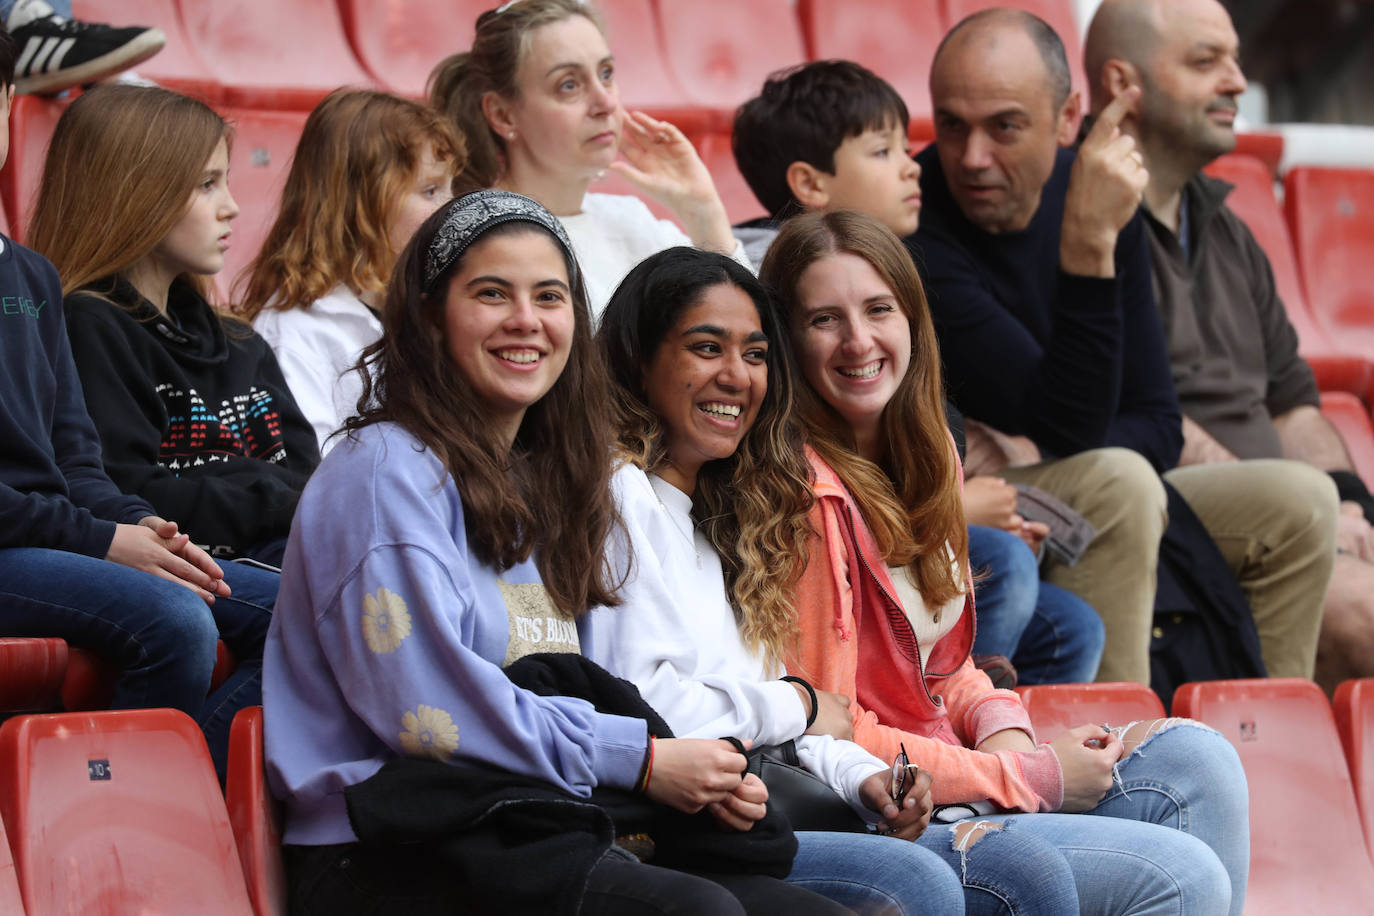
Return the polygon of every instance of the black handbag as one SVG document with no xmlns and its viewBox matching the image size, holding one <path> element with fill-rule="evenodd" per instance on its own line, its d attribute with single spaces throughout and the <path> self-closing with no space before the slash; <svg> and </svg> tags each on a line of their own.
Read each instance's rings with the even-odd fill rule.
<svg viewBox="0 0 1374 916">
<path fill-rule="evenodd" d="M 826 783 L 801 766 L 794 742 L 756 747 L 745 752 L 737 739 L 728 739 L 748 758 L 747 773 L 758 775 L 768 789 L 768 806 L 786 816 L 794 831 L 817 831 L 869 833 L 869 827 L 847 802 Z"/>
</svg>

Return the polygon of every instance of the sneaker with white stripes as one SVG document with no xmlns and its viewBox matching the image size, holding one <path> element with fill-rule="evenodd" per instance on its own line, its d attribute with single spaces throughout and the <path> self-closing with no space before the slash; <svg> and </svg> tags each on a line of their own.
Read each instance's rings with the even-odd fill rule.
<svg viewBox="0 0 1374 916">
<path fill-rule="evenodd" d="M 15 90 L 20 93 L 51 94 L 79 85 L 96 82 L 142 62 L 158 52 L 165 44 L 165 36 L 160 29 L 140 27 L 112 27 L 104 24 L 90 23 L 49 15 L 26 23 L 13 29 L 11 33 L 19 49 L 15 75 Z"/>
</svg>

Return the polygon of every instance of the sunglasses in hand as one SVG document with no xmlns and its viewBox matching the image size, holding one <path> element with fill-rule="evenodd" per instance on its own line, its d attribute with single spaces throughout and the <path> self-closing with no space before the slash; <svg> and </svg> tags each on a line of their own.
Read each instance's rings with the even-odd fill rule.
<svg viewBox="0 0 1374 916">
<path fill-rule="evenodd" d="M 900 751 L 893 763 L 891 774 L 890 794 L 895 803 L 900 807 L 904 799 L 914 785 L 920 770 L 919 766 L 910 762 L 909 757 L 903 744 L 899 744 Z"/>
</svg>

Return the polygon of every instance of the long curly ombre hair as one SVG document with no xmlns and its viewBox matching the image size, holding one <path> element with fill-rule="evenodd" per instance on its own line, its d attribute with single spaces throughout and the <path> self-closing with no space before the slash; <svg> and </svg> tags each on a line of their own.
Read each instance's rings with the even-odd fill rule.
<svg viewBox="0 0 1374 916">
<path fill-rule="evenodd" d="M 743 640 L 777 670 L 798 636 L 791 587 L 804 568 L 810 529 L 806 518 L 812 503 L 809 469 L 802 450 L 801 432 L 793 414 L 793 358 L 786 328 L 768 291 L 749 271 L 725 255 L 679 246 L 655 254 L 633 268 L 612 297 L 595 338 L 612 377 L 612 404 L 618 415 L 619 456 L 652 473 L 666 465 L 669 445 L 663 425 L 646 400 L 643 371 L 683 314 L 713 287 L 725 284 L 742 290 L 754 304 L 768 342 L 767 389 L 755 420 L 732 456 L 705 463 L 698 474 L 691 514 L 721 558 L 727 589 Z"/>
</svg>

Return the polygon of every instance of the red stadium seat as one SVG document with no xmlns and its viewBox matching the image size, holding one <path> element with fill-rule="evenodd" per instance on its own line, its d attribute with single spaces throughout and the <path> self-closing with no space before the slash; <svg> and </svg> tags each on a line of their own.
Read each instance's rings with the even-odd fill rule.
<svg viewBox="0 0 1374 916">
<path fill-rule="evenodd" d="M 477 15 L 495 5 L 491 0 L 450 0 L 444 3 L 433 3 L 422 0 L 340 0 L 339 5 L 347 35 L 359 61 L 378 83 L 390 92 L 416 98 L 424 98 L 428 76 L 437 63 L 451 54 L 471 47 Z"/>
<path fill-rule="evenodd" d="M 1286 176 L 1286 212 L 1292 230 L 1298 262 L 1312 312 L 1324 329 L 1347 350 L 1361 355 L 1374 354 L 1374 169 L 1295 168 Z"/>
<path fill-rule="evenodd" d="M 25 910 L 19 885 L 17 872 L 3 822 L 0 822 L 0 912 L 17 916 L 24 916 Z"/>
<path fill-rule="evenodd" d="M 0 195 L 9 220 L 11 237 L 22 243 L 25 230 L 38 191 L 48 144 L 58 119 L 69 102 L 36 96 L 24 95 L 15 97 L 10 120 L 10 142 L 8 158 L 0 175 Z"/>
<path fill-rule="evenodd" d="M 0 810 L 10 838 L 24 904 L 29 912 L 98 914 L 211 912 L 226 914 L 252 914 L 222 795 L 201 731 L 189 717 L 172 709 L 25 716 L 8 720 L 0 729 Z"/>
<path fill-rule="evenodd" d="M 1237 748 L 1246 772 L 1250 796 L 1251 866 L 1245 912 L 1254 916 L 1269 914 L 1366 912 L 1369 905 L 1369 889 L 1374 886 L 1374 868 L 1365 846 L 1351 782 L 1330 706 L 1324 693 L 1311 681 L 1293 678 L 1193 682 L 1180 687 L 1174 697 L 1173 714 L 1197 719 L 1220 731 Z"/>
<path fill-rule="evenodd" d="M 1366 846 L 1374 856 L 1374 677 L 1347 681 L 1339 685 L 1333 698 L 1333 709 L 1349 768 L 1363 824 Z"/>
<path fill-rule="evenodd" d="M 708 134 L 698 144 L 699 153 L 712 175 L 718 192 L 726 208 L 729 219 L 732 224 L 768 215 L 766 210 L 759 202 L 737 168 L 728 134 Z"/>
<path fill-rule="evenodd" d="M 859 6 L 846 0 L 801 0 L 798 7 L 810 57 L 815 60 L 838 58 L 859 62 L 893 85 L 905 102 L 913 122 L 930 123 L 933 114 L 929 89 L 930 66 L 936 49 L 945 31 L 938 0 L 871 0 Z"/>
<path fill-rule="evenodd" d="M 1207 173 L 1235 185 L 1235 190 L 1227 197 L 1227 204 L 1247 226 L 1267 255 L 1273 270 L 1276 288 L 1300 340 L 1300 351 L 1312 366 L 1321 390 L 1344 390 L 1363 397 L 1369 393 L 1374 374 L 1374 365 L 1368 359 L 1352 353 L 1343 353 L 1312 317 L 1300 280 L 1291 237 L 1274 192 L 1274 176 L 1268 165 L 1251 156 L 1227 154 L 1206 167 Z"/>
<path fill-rule="evenodd" d="M 86 711 L 108 709 L 113 699 L 115 684 L 120 672 L 118 665 L 115 661 L 87 649 L 72 647 L 66 651 L 65 675 L 61 679 L 61 692 L 62 708 L 68 711 Z M 217 644 L 216 664 L 212 672 L 208 693 L 217 689 L 237 667 L 237 661 L 224 643 L 220 640 Z"/>
<path fill-rule="evenodd" d="M 1165 717 L 1165 710 L 1158 696 L 1147 686 L 1132 682 L 1106 682 L 1098 683 L 1020 686 L 1016 689 L 1030 716 L 1038 741 L 1051 740 L 1063 732 L 1075 727 L 1089 723 L 1119 726 L 1135 721 Z"/>
<path fill-rule="evenodd" d="M 60 698 L 60 691 L 68 662 L 68 647 L 64 640 L 56 638 L 0 638 L 0 714 L 48 710 L 56 708 Z"/>
<path fill-rule="evenodd" d="M 615 57 L 617 82 L 623 107 L 629 110 L 643 110 L 659 118 L 670 121 L 690 135 L 708 129 L 729 130 L 733 116 L 733 110 L 714 110 L 691 99 L 667 68 L 663 40 L 652 0 L 599 0 L 595 5 L 605 21 L 609 46 Z"/>
<path fill-rule="evenodd" d="M 1046 22 L 1056 31 L 1064 45 L 1072 79 L 1073 88 L 1080 93 L 1081 108 L 1086 111 L 1089 104 L 1088 85 L 1083 68 L 1081 32 L 1076 13 L 1074 0 L 944 0 L 944 17 L 949 29 L 972 13 L 991 7 L 1009 7 L 1024 10 L 1037 16 Z"/>
<path fill-rule="evenodd" d="M 655 4 L 669 70 L 692 104 L 718 109 L 724 116 L 732 118 L 734 108 L 758 93 L 766 77 L 776 70 L 805 62 L 806 56 L 801 30 L 792 0 L 751 0 L 747 4 L 729 0 L 658 0 Z"/>
<path fill-rule="evenodd" d="M 1369 414 L 1357 398 L 1345 392 L 1325 392 L 1321 394 L 1323 415 L 1334 425 L 1344 441 L 1357 473 L 1369 486 L 1374 486 L 1374 432 Z"/>
<path fill-rule="evenodd" d="M 1272 176 L 1278 176 L 1284 148 L 1284 138 L 1283 133 L 1260 131 L 1237 132 L 1237 142 L 1232 154 L 1252 157 L 1261 161 L 1268 169 Z"/>
<path fill-rule="evenodd" d="M 281 806 L 271 795 L 266 783 L 264 764 L 262 707 L 245 707 L 237 713 L 231 727 L 225 799 L 250 897 L 257 916 L 283 916 L 286 912 L 286 886 L 280 848 L 282 819 Z"/>
<path fill-rule="evenodd" d="M 122 26 L 135 24 L 159 28 L 166 35 L 166 44 L 158 53 L 136 67 L 138 75 L 174 90 L 191 95 L 212 104 L 222 101 L 222 89 L 203 60 L 197 55 L 183 25 L 175 0 L 73 0 L 73 14 L 78 20 L 109 23 Z"/>
<path fill-rule="evenodd" d="M 12 237 L 7 214 L 3 206 L 3 201 L 0 201 L 0 232 L 9 237 Z"/>
<path fill-rule="evenodd" d="M 239 274 L 257 254 L 265 237 L 276 217 L 286 176 L 307 116 L 306 112 L 230 110 L 223 113 L 236 127 L 235 138 L 230 157 L 229 188 L 240 208 L 240 214 L 232 223 L 232 234 L 224 266 L 215 281 L 221 290 L 230 290 Z"/>
<path fill-rule="evenodd" d="M 271 0 L 240 0 L 234 4 L 211 0 L 177 0 L 183 25 L 195 51 L 223 89 L 223 102 L 228 105 L 260 108 L 309 110 L 329 92 L 343 85 L 371 86 L 373 82 L 358 63 L 346 39 L 338 6 L 333 0 L 293 0 L 287 4 Z"/>
</svg>

